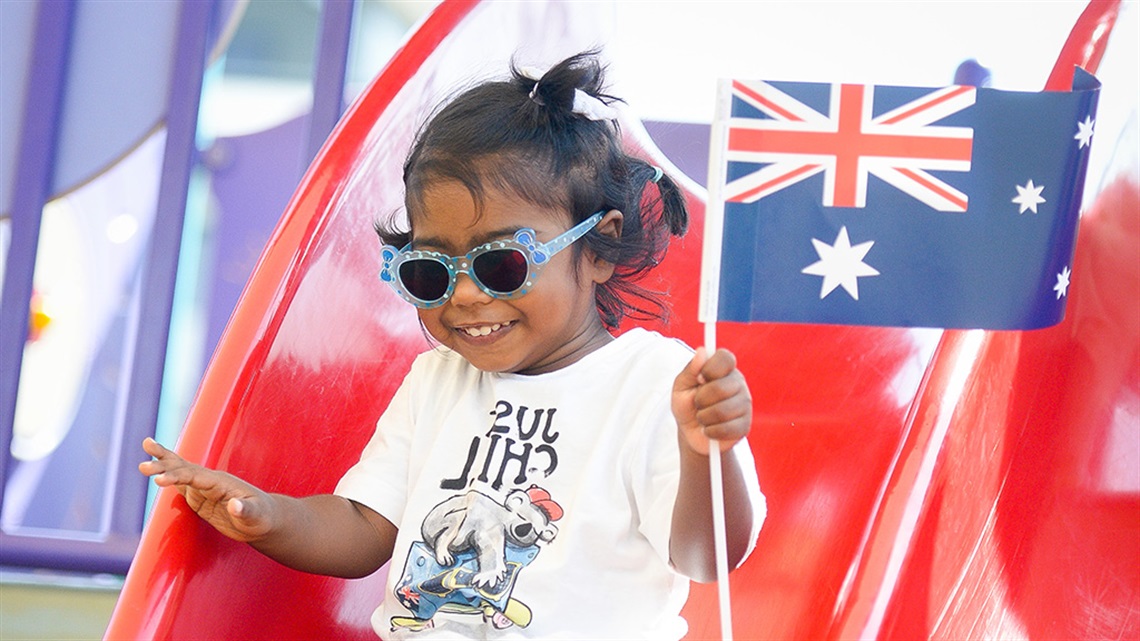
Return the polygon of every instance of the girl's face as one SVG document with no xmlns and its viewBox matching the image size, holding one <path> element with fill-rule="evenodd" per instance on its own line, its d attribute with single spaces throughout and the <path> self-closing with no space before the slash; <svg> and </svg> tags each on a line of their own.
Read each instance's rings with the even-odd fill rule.
<svg viewBox="0 0 1140 641">
<path fill-rule="evenodd" d="M 452 297 L 439 307 L 418 310 L 420 320 L 435 340 L 460 354 L 481 371 L 537 374 L 556 370 L 575 362 L 612 339 L 595 308 L 594 286 L 610 278 L 614 266 L 598 259 L 587 248 L 580 253 L 569 247 L 555 255 L 543 269 L 530 293 L 511 300 L 495 299 L 484 292 L 465 274 L 459 274 Z M 480 216 L 470 192 L 460 182 L 446 181 L 430 186 L 423 195 L 423 211 L 413 219 L 412 247 L 419 250 L 430 250 L 460 257 L 477 246 L 496 239 L 509 238 L 520 228 L 533 228 L 540 242 L 550 241 L 574 225 L 567 212 L 539 207 L 508 193 L 489 189 L 484 195 L 484 206 Z M 620 212 L 609 212 L 597 228 L 603 233 L 620 234 Z"/>
</svg>

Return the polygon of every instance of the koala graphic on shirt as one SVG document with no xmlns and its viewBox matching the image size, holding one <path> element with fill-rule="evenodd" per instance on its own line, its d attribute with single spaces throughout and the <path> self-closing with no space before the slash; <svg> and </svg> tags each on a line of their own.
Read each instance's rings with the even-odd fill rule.
<svg viewBox="0 0 1140 641">
<path fill-rule="evenodd" d="M 505 557 L 507 541 L 520 548 L 535 545 L 541 540 L 546 544 L 555 538 L 558 528 L 551 523 L 562 516 L 561 508 L 539 487 L 533 486 L 527 490 L 513 490 L 502 504 L 480 492 L 472 490 L 462 495 L 453 496 L 433 508 L 424 519 L 421 530 L 424 542 L 434 553 L 440 566 L 450 566 L 454 561 L 454 553 L 473 548 L 477 557 L 479 570 L 471 581 L 477 586 L 491 588 L 504 578 L 506 570 Z"/>
<path fill-rule="evenodd" d="M 413 545 L 403 576 L 395 591 L 398 600 L 413 613 L 414 617 L 392 617 L 392 628 L 418 630 L 433 627 L 434 612 L 482 613 L 484 620 L 499 628 L 529 625 L 531 614 L 529 608 L 510 596 L 519 571 L 538 554 L 538 544 L 552 542 L 559 531 L 553 522 L 563 517 L 563 510 L 544 488 L 533 485 L 526 489 L 512 490 L 502 502 L 476 490 L 451 496 L 430 510 L 421 525 L 422 541 Z M 435 563 L 424 563 L 427 555 Z"/>
</svg>

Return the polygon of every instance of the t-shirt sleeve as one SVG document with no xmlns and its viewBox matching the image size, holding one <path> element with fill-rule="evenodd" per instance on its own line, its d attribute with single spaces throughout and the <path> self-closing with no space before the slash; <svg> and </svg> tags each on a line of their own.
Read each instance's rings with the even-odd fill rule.
<svg viewBox="0 0 1140 641">
<path fill-rule="evenodd" d="M 671 565 L 669 546 L 672 528 L 672 516 L 679 484 L 679 451 L 674 427 L 671 431 L 659 430 L 656 437 L 647 441 L 642 449 L 647 455 L 636 464 L 643 471 L 640 475 L 635 473 L 634 493 L 637 501 L 640 520 L 639 530 L 650 542 L 663 561 Z M 753 518 L 748 548 L 740 561 L 741 565 L 750 556 L 756 544 L 759 533 L 766 516 L 766 500 L 760 489 L 753 456 L 747 439 L 741 439 L 733 448 L 740 462 Z M 663 417 L 662 424 L 672 427 L 672 414 Z"/>
<path fill-rule="evenodd" d="M 360 460 L 345 473 L 337 484 L 333 493 L 369 507 L 393 523 L 400 523 L 405 506 L 408 489 L 409 457 L 414 422 L 412 396 L 418 369 L 414 366 L 397 390 L 387 408 L 378 420 L 376 430 L 362 452 Z"/>
<path fill-rule="evenodd" d="M 638 530 L 649 542 L 665 564 L 671 566 L 669 548 L 672 523 L 672 516 L 679 484 L 680 460 L 675 424 L 666 397 L 653 405 L 653 410 L 647 414 L 645 428 L 639 438 L 633 444 L 632 464 L 630 479 L 639 520 Z"/>
<path fill-rule="evenodd" d="M 741 565 L 747 560 L 755 548 L 762 525 L 766 519 L 767 511 L 766 498 L 762 492 L 759 484 L 756 464 L 749 442 L 746 438 L 740 440 L 733 446 L 733 450 L 738 459 L 742 471 L 753 518 L 749 543 L 744 555 L 740 560 Z M 726 509 L 730 509 L 727 505 Z"/>
</svg>

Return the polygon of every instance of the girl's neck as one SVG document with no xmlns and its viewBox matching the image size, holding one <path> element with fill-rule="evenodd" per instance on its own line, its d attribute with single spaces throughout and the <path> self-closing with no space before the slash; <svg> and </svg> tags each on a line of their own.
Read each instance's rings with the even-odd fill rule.
<svg viewBox="0 0 1140 641">
<path fill-rule="evenodd" d="M 614 340 L 613 336 L 606 328 L 598 317 L 594 322 L 586 326 L 584 331 L 572 337 L 554 358 L 535 367 L 514 372 L 521 375 L 534 375 L 550 373 L 567 367 L 579 361 L 587 355 L 596 351 Z"/>
</svg>

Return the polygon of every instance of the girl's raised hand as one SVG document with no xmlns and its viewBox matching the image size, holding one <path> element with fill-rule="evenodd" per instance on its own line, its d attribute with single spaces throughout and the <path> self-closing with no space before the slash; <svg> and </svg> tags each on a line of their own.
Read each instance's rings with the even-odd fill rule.
<svg viewBox="0 0 1140 641">
<path fill-rule="evenodd" d="M 735 356 L 727 350 L 719 349 L 710 357 L 703 346 L 697 350 L 689 364 L 676 378 L 672 394 L 672 407 L 683 441 L 698 454 L 709 455 L 710 440 L 718 441 L 720 451 L 726 451 L 748 434 L 752 420 L 752 406 L 750 392 L 743 374 L 737 369 Z"/>
<path fill-rule="evenodd" d="M 262 538 L 273 529 L 273 502 L 268 494 L 232 475 L 191 463 L 148 437 L 143 443 L 143 450 L 155 459 L 138 464 L 140 472 L 151 477 L 159 487 L 173 487 L 181 493 L 194 511 L 222 534 L 237 541 L 252 542 Z"/>
</svg>

